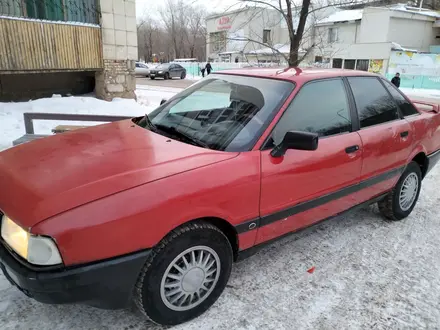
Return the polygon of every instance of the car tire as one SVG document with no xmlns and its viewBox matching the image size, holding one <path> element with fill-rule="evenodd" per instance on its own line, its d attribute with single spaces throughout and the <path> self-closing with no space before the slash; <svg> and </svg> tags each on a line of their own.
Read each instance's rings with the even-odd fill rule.
<svg viewBox="0 0 440 330">
<path fill-rule="evenodd" d="M 226 236 L 215 226 L 206 222 L 195 222 L 184 225 L 172 231 L 153 249 L 138 278 L 134 291 L 134 301 L 144 315 L 155 323 L 168 326 L 183 323 L 199 316 L 212 306 L 222 293 L 228 281 L 231 271 L 233 259 L 233 253 L 231 245 Z"/>
<path fill-rule="evenodd" d="M 419 165 L 415 162 L 408 163 L 408 165 L 391 192 L 386 195 L 384 199 L 378 202 L 380 212 L 389 220 L 397 221 L 408 217 L 414 208 L 417 202 L 420 193 L 422 180 L 422 173 Z"/>
<path fill-rule="evenodd" d="M 164 78 L 166 80 L 170 79 L 170 77 L 169 73 L 165 73 Z"/>
<path fill-rule="evenodd" d="M 180 77 L 182 80 L 185 79 L 186 75 L 186 73 L 184 72 L 182 72 Z"/>
<path fill-rule="evenodd" d="M 154 77 L 150 77 L 151 80 L 154 80 L 156 78 Z"/>
</svg>

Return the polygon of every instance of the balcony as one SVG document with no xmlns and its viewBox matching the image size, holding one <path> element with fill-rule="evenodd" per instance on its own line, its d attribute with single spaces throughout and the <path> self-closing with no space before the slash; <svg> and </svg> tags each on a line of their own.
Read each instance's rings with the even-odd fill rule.
<svg viewBox="0 0 440 330">
<path fill-rule="evenodd" d="M 100 13 L 97 0 L 0 0 L 0 58 L 0 74 L 17 73 L 75 71 L 95 71 L 103 68 L 101 36 L 101 29 L 99 25 Z"/>
</svg>

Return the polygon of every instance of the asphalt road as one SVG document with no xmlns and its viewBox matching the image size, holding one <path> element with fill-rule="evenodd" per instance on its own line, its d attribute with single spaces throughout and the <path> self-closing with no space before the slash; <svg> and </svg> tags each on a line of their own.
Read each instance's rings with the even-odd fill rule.
<svg viewBox="0 0 440 330">
<path fill-rule="evenodd" d="M 137 85 L 142 85 L 155 86 L 162 87 L 175 88 L 179 88 L 183 89 L 190 86 L 191 85 L 195 82 L 194 80 L 184 79 L 185 80 L 177 79 L 168 80 L 158 79 L 152 80 L 148 78 L 145 78 L 137 77 Z"/>
</svg>

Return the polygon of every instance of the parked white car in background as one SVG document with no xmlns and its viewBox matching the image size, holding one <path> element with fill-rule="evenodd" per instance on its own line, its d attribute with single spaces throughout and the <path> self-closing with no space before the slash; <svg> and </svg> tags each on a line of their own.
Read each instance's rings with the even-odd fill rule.
<svg viewBox="0 0 440 330">
<path fill-rule="evenodd" d="M 143 63 L 137 62 L 136 61 L 135 74 L 137 75 L 146 76 L 144 77 L 149 77 L 150 72 L 148 66 Z"/>
</svg>

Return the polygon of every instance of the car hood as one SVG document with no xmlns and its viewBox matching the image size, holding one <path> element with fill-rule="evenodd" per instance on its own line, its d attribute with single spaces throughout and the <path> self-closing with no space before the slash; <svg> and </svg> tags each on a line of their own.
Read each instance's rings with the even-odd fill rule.
<svg viewBox="0 0 440 330">
<path fill-rule="evenodd" d="M 0 152 L 0 209 L 12 219 L 25 228 L 29 228 L 43 220 L 70 209 L 130 188 L 235 157 L 237 153 L 222 152 L 201 148 L 170 139 L 137 126 L 130 120 L 125 120 L 52 136 L 17 146 Z"/>
</svg>

